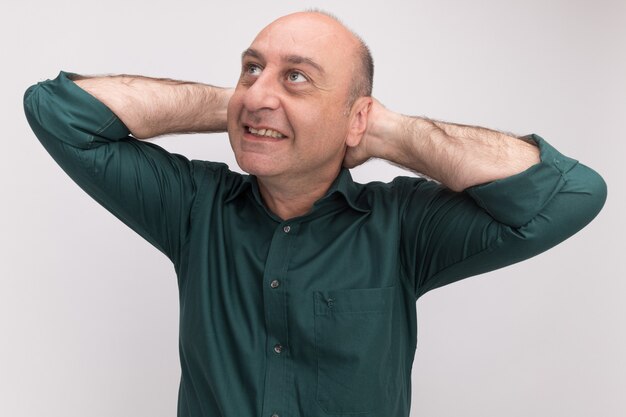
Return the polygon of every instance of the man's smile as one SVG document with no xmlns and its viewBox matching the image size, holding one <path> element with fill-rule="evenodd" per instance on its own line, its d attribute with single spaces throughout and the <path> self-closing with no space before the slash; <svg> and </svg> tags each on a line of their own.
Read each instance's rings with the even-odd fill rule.
<svg viewBox="0 0 626 417">
<path fill-rule="evenodd" d="M 268 128 L 260 128 L 256 129 L 250 126 L 246 126 L 245 128 L 246 132 L 256 136 L 265 137 L 277 138 L 280 139 L 285 137 L 286 136 L 276 130 Z"/>
<path fill-rule="evenodd" d="M 243 135 L 244 139 L 252 141 L 277 142 L 288 138 L 288 136 L 282 132 L 275 128 L 268 126 L 263 125 L 259 125 L 253 126 L 249 124 L 243 124 L 243 131 L 244 129 Z"/>
</svg>

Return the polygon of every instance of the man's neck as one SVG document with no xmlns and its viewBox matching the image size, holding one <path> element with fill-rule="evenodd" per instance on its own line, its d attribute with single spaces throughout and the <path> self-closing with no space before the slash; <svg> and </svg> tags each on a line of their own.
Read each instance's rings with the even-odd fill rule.
<svg viewBox="0 0 626 417">
<path fill-rule="evenodd" d="M 273 178 L 265 178 L 257 177 L 260 192 L 264 202 L 270 211 L 283 220 L 289 219 L 307 214 L 311 209 L 314 203 L 325 195 L 332 184 L 339 174 L 341 166 L 334 173 L 325 177 L 319 176 L 310 176 L 299 179 L 292 178 L 288 180 Z"/>
</svg>

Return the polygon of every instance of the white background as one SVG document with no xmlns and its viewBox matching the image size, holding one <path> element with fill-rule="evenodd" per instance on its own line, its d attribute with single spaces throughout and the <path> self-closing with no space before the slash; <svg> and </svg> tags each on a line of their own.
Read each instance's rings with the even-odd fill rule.
<svg viewBox="0 0 626 417">
<path fill-rule="evenodd" d="M 507 416 L 623 417 L 626 413 L 626 291 L 624 262 L 626 73 L 626 1 L 541 0 L 481 1 L 442 0 L 364 3 L 359 1 L 326 2 L 194 1 L 3 1 L 0 7 L 2 70 L 0 178 L 2 191 L 0 235 L 0 415 L 16 417 L 175 416 L 179 373 L 178 355 L 178 302 L 175 272 L 168 259 L 87 196 L 54 162 L 32 133 L 23 114 L 22 95 L 28 86 L 66 71 L 86 74 L 125 73 L 197 81 L 225 86 L 235 85 L 239 70 L 239 56 L 260 29 L 278 16 L 307 7 L 321 7 L 334 13 L 369 43 L 376 63 L 374 95 L 392 110 L 453 122 L 479 125 L 521 134 L 537 133 L 562 152 L 595 169 L 607 180 L 609 194 L 605 208 L 589 226 L 554 249 L 522 263 L 434 290 L 418 301 L 418 346 L 413 372 L 412 417 Z M 236 169 L 225 134 L 172 136 L 154 140 L 162 147 L 192 158 L 224 161 Z M 356 181 L 385 180 L 407 173 L 378 160 L 352 171 Z"/>
</svg>

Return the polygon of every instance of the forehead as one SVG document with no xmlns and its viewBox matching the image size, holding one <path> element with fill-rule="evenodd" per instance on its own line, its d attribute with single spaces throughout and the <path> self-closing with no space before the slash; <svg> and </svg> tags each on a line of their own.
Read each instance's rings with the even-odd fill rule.
<svg viewBox="0 0 626 417">
<path fill-rule="evenodd" d="M 346 67 L 346 63 L 352 55 L 355 47 L 353 36 L 337 22 L 325 16 L 289 16 L 279 19 L 269 25 L 260 32 L 249 47 L 261 53 L 268 61 L 281 59 L 287 56 L 298 56 L 308 58 L 316 62 L 326 70 L 332 70 L 336 67 Z"/>
</svg>

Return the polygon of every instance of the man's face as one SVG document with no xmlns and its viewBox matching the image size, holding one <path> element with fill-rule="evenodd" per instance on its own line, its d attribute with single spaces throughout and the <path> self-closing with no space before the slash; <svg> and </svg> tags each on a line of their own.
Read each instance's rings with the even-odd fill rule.
<svg viewBox="0 0 626 417">
<path fill-rule="evenodd" d="M 356 41 L 349 32 L 327 16 L 311 13 L 299 13 L 279 19 L 260 32 L 242 58 L 242 72 L 235 91 L 228 105 L 228 133 L 238 164 L 244 171 L 262 178 L 289 180 L 306 178 L 326 180 L 335 176 L 343 160 L 349 120 L 346 114 L 348 96 L 354 69 Z"/>
</svg>

